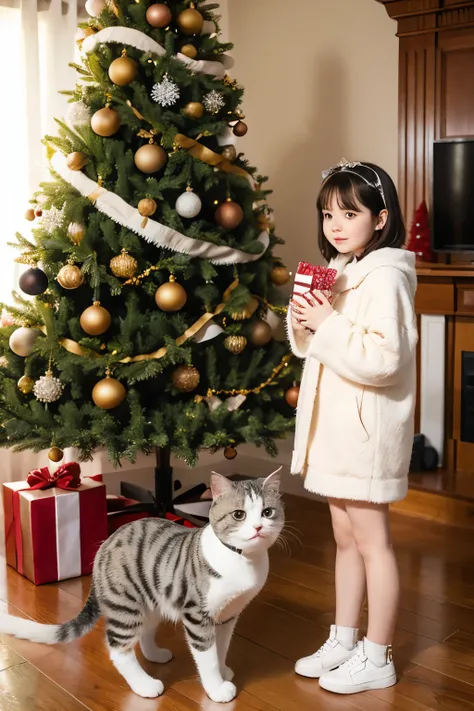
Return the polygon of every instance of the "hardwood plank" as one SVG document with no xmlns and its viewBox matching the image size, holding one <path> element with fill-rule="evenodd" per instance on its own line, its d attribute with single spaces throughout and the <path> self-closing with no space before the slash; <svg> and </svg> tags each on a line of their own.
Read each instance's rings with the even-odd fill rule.
<svg viewBox="0 0 474 711">
<path fill-rule="evenodd" d="M 2 671 L 16 665 L 24 663 L 25 661 L 21 656 L 16 653 L 5 644 L 0 643 L 0 671 Z"/>
<path fill-rule="evenodd" d="M 19 664 L 0 671 L 0 708 L 4 711 L 30 711 L 34 709 L 38 711 L 86 711 L 87 707 L 78 701 L 36 669 L 31 664 Z"/>
</svg>

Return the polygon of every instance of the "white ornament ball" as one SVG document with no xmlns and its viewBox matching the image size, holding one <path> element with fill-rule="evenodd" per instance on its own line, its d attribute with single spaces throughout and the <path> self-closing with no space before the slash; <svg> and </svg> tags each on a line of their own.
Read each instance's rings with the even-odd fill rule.
<svg viewBox="0 0 474 711">
<path fill-rule="evenodd" d="M 68 123 L 72 126 L 76 126 L 90 123 L 91 114 L 89 108 L 83 102 L 79 101 L 80 102 L 75 102 L 69 105 L 67 112 L 66 118 Z"/>
<path fill-rule="evenodd" d="M 24 327 L 20 327 L 11 334 L 9 341 L 9 348 L 17 355 L 23 357 L 29 356 L 32 352 L 36 341 L 41 332 L 36 329 Z"/>
<path fill-rule="evenodd" d="M 202 203 L 199 197 L 193 191 L 187 191 L 179 196 L 176 202 L 175 208 L 179 215 L 188 219 L 196 217 L 200 212 L 202 208 Z"/>
<path fill-rule="evenodd" d="M 85 9 L 88 14 L 92 17 L 96 17 L 100 15 L 104 11 L 106 7 L 106 0 L 88 0 L 85 4 Z"/>
<path fill-rule="evenodd" d="M 39 401 L 49 403 L 54 402 L 60 398 L 63 390 L 63 385 L 59 379 L 52 376 L 52 373 L 48 372 L 43 376 L 42 376 L 35 382 L 33 391 L 35 396 Z"/>
</svg>

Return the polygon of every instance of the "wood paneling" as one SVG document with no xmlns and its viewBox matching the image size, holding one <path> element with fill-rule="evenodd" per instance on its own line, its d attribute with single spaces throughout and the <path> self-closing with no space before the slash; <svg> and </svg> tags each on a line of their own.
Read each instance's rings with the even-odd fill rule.
<svg viewBox="0 0 474 711">
<path fill-rule="evenodd" d="M 474 28 L 445 32 L 438 37 L 436 70 L 437 82 L 437 105 L 436 109 L 437 121 L 437 138 L 446 138 L 474 136 L 474 110 L 473 106 L 474 84 Z"/>
</svg>

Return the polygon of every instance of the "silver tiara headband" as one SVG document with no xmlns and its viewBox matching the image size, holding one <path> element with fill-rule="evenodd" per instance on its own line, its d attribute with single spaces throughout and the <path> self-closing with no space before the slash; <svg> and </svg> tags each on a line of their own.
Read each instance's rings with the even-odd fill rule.
<svg viewBox="0 0 474 711">
<path fill-rule="evenodd" d="M 360 162 L 350 162 L 343 158 L 337 165 L 323 171 L 322 174 L 323 182 L 327 180 L 332 175 L 338 172 L 342 172 L 342 171 L 354 174 L 366 182 L 366 184 L 378 191 L 382 198 L 385 207 L 387 207 L 383 188 L 380 177 L 375 169 L 368 165 Z M 369 171 L 374 175 L 375 178 L 372 182 L 362 175 L 355 169 L 362 168 Z"/>
</svg>

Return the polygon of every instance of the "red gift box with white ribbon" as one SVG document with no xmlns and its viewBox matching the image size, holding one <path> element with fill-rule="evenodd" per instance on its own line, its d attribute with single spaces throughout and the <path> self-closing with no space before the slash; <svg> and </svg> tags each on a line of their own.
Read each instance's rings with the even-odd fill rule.
<svg viewBox="0 0 474 711">
<path fill-rule="evenodd" d="M 295 277 L 293 289 L 293 296 L 303 296 L 307 293 L 315 289 L 321 291 L 330 302 L 332 299 L 332 288 L 337 276 L 337 272 L 335 269 L 317 265 L 312 265 L 307 262 L 299 262 Z"/>
<path fill-rule="evenodd" d="M 3 483 L 3 502 L 5 522 L 6 559 L 8 564 L 37 585 L 90 574 L 97 550 L 108 535 L 106 500 L 106 489 L 100 477 L 86 477 L 81 480 L 79 463 L 70 463 L 62 465 L 53 475 L 47 467 L 30 472 L 26 481 Z"/>
</svg>

